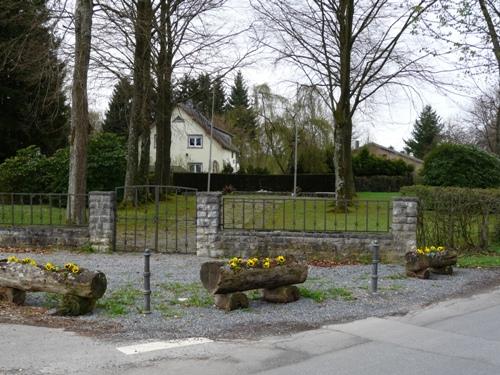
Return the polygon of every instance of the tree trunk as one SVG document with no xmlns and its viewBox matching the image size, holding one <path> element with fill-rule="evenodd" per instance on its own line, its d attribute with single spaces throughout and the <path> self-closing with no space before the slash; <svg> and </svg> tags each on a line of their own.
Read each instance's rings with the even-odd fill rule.
<svg viewBox="0 0 500 375">
<path fill-rule="evenodd" d="M 93 6 L 92 0 L 77 0 L 75 8 L 75 61 L 73 74 L 72 93 L 71 119 L 69 176 L 68 187 L 67 219 L 70 223 L 79 224 L 84 224 L 85 218 L 86 198 L 85 200 L 86 188 L 87 148 L 89 129 L 88 103 L 87 96 L 87 80 L 89 64 L 91 44 L 91 37 Z"/>
<path fill-rule="evenodd" d="M 352 165 L 351 145 L 352 131 L 352 118 L 350 101 L 351 93 L 351 68 L 352 36 L 354 5 L 352 0 L 341 0 L 337 12 L 337 19 L 339 23 L 340 77 L 340 93 L 338 101 L 333 114 L 335 119 L 334 140 L 335 189 L 338 208 L 345 207 L 345 200 L 352 200 L 355 192 Z"/>
<path fill-rule="evenodd" d="M 165 0 L 162 0 L 160 6 L 160 18 L 159 37 L 160 51 L 158 57 L 157 76 L 158 94 L 158 98 L 156 114 L 156 125 L 157 133 L 156 152 L 155 175 L 156 184 L 161 185 L 168 185 L 170 181 L 170 167 L 171 159 L 170 155 L 171 137 L 171 117 L 173 109 L 172 96 L 172 78 L 173 44 L 172 35 L 168 5 Z"/>
<path fill-rule="evenodd" d="M 133 191 L 127 187 L 137 185 L 141 182 L 144 182 L 144 172 L 142 163 L 147 162 L 146 171 L 149 169 L 149 107 L 150 71 L 151 49 L 150 45 L 151 25 L 151 4 L 150 0 L 139 0 L 137 3 L 137 14 L 135 22 L 135 37 L 136 43 L 134 53 L 134 72 L 133 93 L 130 124 L 129 125 L 129 134 L 127 148 L 127 165 L 125 181 L 125 192 L 124 199 L 129 201 L 133 199 Z M 139 168 L 139 135 L 141 138 L 141 168 Z M 142 159 L 147 155 L 147 160 Z"/>
<path fill-rule="evenodd" d="M 202 283 L 207 290 L 213 294 L 224 294 L 248 290 L 264 288 L 267 289 L 274 289 L 279 287 L 302 283 L 306 280 L 308 272 L 308 267 L 306 264 L 295 262 L 266 269 L 261 268 L 247 269 L 242 269 L 235 271 L 231 270 L 225 262 L 213 262 L 206 262 L 201 265 L 200 276 Z"/>
<path fill-rule="evenodd" d="M 150 155 L 150 150 L 151 108 L 152 89 L 151 70 L 151 43 L 150 45 L 152 26 L 152 5 L 150 0 L 144 0 L 144 14 L 141 18 L 143 25 L 141 29 L 141 36 L 144 46 L 144 55 L 142 61 L 142 82 L 141 115 L 141 151 L 138 178 L 138 183 L 145 185 L 149 185 Z"/>
<path fill-rule="evenodd" d="M 102 272 L 96 271 L 96 272 L 85 269 L 81 269 L 78 274 L 74 274 L 67 271 L 59 271 L 57 272 L 47 271 L 38 266 L 38 267 L 16 263 L 8 263 L 4 260 L 0 261 L 0 287 L 12 288 L 24 291 L 36 292 L 40 291 L 56 293 L 67 295 L 67 294 L 86 298 L 92 298 L 96 299 L 102 297 L 106 291 L 107 283 L 106 277 Z"/>
</svg>

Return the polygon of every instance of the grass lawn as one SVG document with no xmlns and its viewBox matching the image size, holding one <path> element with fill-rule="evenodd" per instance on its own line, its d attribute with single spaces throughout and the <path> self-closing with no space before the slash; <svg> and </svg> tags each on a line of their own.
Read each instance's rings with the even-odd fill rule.
<svg viewBox="0 0 500 375">
<path fill-rule="evenodd" d="M 481 253 L 471 254 L 459 256 L 458 261 L 458 266 L 468 268 L 479 267 L 485 268 L 490 267 L 500 267 L 500 244 L 495 244 L 490 247 L 489 251 L 485 253 Z"/>
<path fill-rule="evenodd" d="M 391 211 L 391 202 L 393 198 L 399 196 L 399 193 L 359 193 L 351 205 L 336 207 L 332 198 L 314 197 L 298 197 L 294 199 L 289 196 L 265 195 L 232 195 L 224 196 L 223 221 L 225 229 L 278 230 L 318 232 L 327 231 L 351 231 L 384 232 L 388 231 L 390 227 Z"/>
</svg>

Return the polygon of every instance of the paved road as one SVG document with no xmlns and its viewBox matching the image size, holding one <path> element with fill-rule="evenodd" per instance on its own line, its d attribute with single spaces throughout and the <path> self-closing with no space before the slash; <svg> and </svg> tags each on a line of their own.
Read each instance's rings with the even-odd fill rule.
<svg viewBox="0 0 500 375">
<path fill-rule="evenodd" d="M 382 375 L 416 374 L 421 375 L 500 374 L 500 287 L 490 292 L 467 298 L 449 301 L 423 309 L 403 317 L 371 318 L 350 323 L 327 326 L 317 330 L 279 337 L 270 337 L 256 341 L 222 341 L 202 343 L 183 342 L 176 345 L 188 345 L 168 348 L 177 343 L 161 342 L 151 343 L 147 346 L 139 346 L 144 343 L 100 341 L 60 330 L 16 325 L 0 325 L 0 374 L 149 374 L 191 374 L 220 375 L 227 374 L 312 375 L 317 374 L 354 375 L 359 374 Z M 138 352 L 129 355 L 123 352 Z"/>
</svg>

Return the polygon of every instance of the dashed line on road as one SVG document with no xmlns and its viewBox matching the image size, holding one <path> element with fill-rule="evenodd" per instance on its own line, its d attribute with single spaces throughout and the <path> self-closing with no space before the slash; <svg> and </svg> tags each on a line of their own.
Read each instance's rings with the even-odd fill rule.
<svg viewBox="0 0 500 375">
<path fill-rule="evenodd" d="M 207 338 L 200 337 L 190 338 L 177 340 L 163 341 L 158 341 L 120 347 L 115 348 L 121 352 L 127 355 L 131 355 L 143 353 L 160 350 L 171 349 L 190 346 L 204 344 L 213 342 L 214 341 Z"/>
</svg>

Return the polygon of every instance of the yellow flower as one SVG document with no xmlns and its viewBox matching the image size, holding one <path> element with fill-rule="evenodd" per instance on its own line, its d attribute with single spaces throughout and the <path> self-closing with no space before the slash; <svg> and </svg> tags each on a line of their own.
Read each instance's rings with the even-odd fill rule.
<svg viewBox="0 0 500 375">
<path fill-rule="evenodd" d="M 437 251 L 441 252 L 445 250 L 446 249 L 442 246 L 438 246 L 437 249 Z"/>
<path fill-rule="evenodd" d="M 418 254 L 422 255 L 426 253 L 420 248 L 417 249 L 417 254 Z"/>
<path fill-rule="evenodd" d="M 35 260 L 31 258 L 27 257 L 28 258 L 23 258 L 21 262 L 24 264 L 28 264 L 32 266 L 37 266 L 37 264 Z"/>
<path fill-rule="evenodd" d="M 426 254 L 430 253 L 430 251 L 431 251 L 429 247 L 425 247 L 425 250 L 424 250 Z"/>
<path fill-rule="evenodd" d="M 252 258 L 247 261 L 247 266 L 250 267 L 255 267 L 257 264 L 257 262 L 255 258 Z"/>
<path fill-rule="evenodd" d="M 436 247 L 435 246 L 431 246 L 430 248 L 430 252 L 435 252 L 436 251 Z"/>
<path fill-rule="evenodd" d="M 45 264 L 44 268 L 48 271 L 56 271 L 57 269 L 57 267 L 53 264 L 49 262 Z"/>
<path fill-rule="evenodd" d="M 20 259 L 15 256 L 9 256 L 7 259 L 8 262 L 11 263 L 19 263 L 21 262 Z"/>
<path fill-rule="evenodd" d="M 284 256 L 280 255 L 281 256 L 277 256 L 276 259 L 277 263 L 281 265 L 285 263 L 285 259 L 286 260 Z"/>
<path fill-rule="evenodd" d="M 80 268 L 76 265 L 73 265 L 72 269 L 71 270 L 72 273 L 76 274 L 80 272 Z"/>
<path fill-rule="evenodd" d="M 264 260 L 263 264 L 263 268 L 270 268 L 271 265 L 270 260 Z"/>
</svg>

